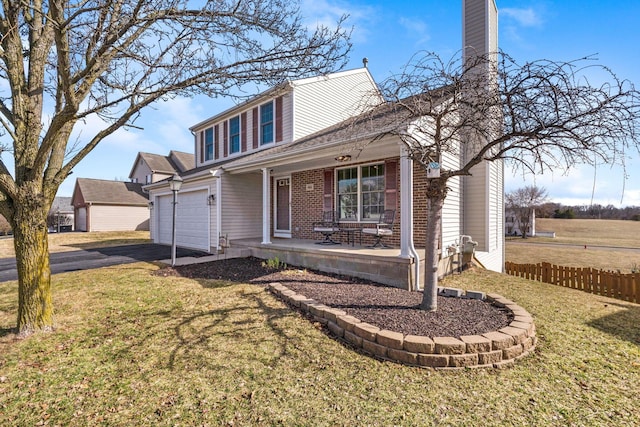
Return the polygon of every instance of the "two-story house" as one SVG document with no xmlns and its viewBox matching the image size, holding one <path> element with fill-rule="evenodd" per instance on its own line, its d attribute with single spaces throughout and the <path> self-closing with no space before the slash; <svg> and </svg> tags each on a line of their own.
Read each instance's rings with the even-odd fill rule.
<svg viewBox="0 0 640 427">
<path fill-rule="evenodd" d="M 378 131 L 375 121 L 353 119 L 380 102 L 376 83 L 366 67 L 287 82 L 264 92 L 239 105 L 207 119 L 190 128 L 195 137 L 195 168 L 181 174 L 183 183 L 176 208 L 176 245 L 216 253 L 226 244 L 251 246 L 257 256 L 278 258 L 291 264 L 371 278 L 400 287 L 415 289 L 421 276 L 426 219 L 426 174 L 406 156 L 402 142 L 393 136 L 373 140 Z M 443 213 L 443 224 L 440 243 L 443 270 L 454 268 L 458 253 L 450 248 L 459 247 L 461 236 L 470 235 L 477 243 L 476 258 L 488 268 L 501 271 L 503 266 L 503 165 L 494 163 L 475 167 L 473 177 L 451 179 Z M 396 250 L 373 253 L 365 247 L 374 241 L 363 233 L 361 252 L 346 245 L 329 248 L 311 245 L 305 249 L 294 249 L 295 243 L 320 239 L 313 226 L 325 211 L 336 211 L 340 227 L 373 227 L 385 209 L 396 213 L 392 235 L 384 239 Z M 471 43 L 484 53 L 497 46 L 497 11 L 493 0 L 464 1 L 465 19 L 463 43 Z M 172 194 L 165 180 L 145 186 L 152 204 L 150 232 L 155 243 L 172 244 Z M 450 155 L 442 159 L 442 166 L 456 168 L 463 159 Z M 386 278 L 384 270 L 397 270 Z"/>
</svg>

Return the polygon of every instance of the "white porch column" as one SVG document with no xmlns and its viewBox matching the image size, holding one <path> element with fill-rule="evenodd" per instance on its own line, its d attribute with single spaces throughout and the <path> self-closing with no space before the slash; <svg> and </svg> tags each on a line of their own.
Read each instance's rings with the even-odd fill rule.
<svg viewBox="0 0 640 427">
<path fill-rule="evenodd" d="M 263 220 L 263 231 L 262 244 L 271 244 L 270 235 L 270 218 L 271 214 L 270 203 L 270 170 L 267 168 L 262 168 L 263 186 L 262 192 L 263 198 Z"/>
<path fill-rule="evenodd" d="M 400 160 L 400 207 L 401 215 L 400 219 L 401 227 L 400 243 L 401 249 L 400 257 L 409 259 L 412 255 L 410 251 L 410 247 L 413 243 L 413 161 L 407 155 L 407 151 L 405 147 L 401 147 Z"/>
</svg>

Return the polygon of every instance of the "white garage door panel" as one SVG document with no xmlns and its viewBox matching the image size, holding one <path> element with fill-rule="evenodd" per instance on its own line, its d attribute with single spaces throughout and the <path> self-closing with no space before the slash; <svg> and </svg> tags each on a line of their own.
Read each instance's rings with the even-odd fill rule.
<svg viewBox="0 0 640 427">
<path fill-rule="evenodd" d="M 208 252 L 210 248 L 209 237 L 209 206 L 207 203 L 207 190 L 200 191 L 182 192 L 178 193 L 178 200 L 176 216 L 176 242 L 177 246 L 204 250 Z M 166 195 L 158 198 L 158 242 L 162 244 L 172 244 L 172 195 Z"/>
</svg>

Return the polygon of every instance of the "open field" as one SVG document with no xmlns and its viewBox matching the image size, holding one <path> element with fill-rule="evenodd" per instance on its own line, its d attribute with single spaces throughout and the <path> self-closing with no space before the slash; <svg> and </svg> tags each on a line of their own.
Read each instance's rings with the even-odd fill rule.
<svg viewBox="0 0 640 427">
<path fill-rule="evenodd" d="M 17 426 L 48 425 L 82 426 L 175 425 L 476 425 L 640 426 L 637 386 L 640 380 L 640 306 L 580 292 L 489 272 L 475 271 L 447 278 L 445 285 L 500 293 L 530 311 L 535 318 L 539 340 L 536 352 L 507 370 L 434 371 L 379 361 L 358 353 L 332 339 L 319 328 L 291 310 L 261 287 L 238 283 L 156 276 L 149 274 L 158 266 L 142 263 L 113 268 L 61 274 L 52 277 L 57 327 L 56 333 L 39 335 L 17 342 L 10 329 L 15 325 L 17 297 L 16 282 L 0 283 L 0 424 Z"/>
<path fill-rule="evenodd" d="M 640 221 L 606 220 L 584 219 L 536 219 L 536 230 L 543 231 L 556 231 L 556 238 L 536 238 L 537 241 L 545 241 L 555 243 L 568 243 L 582 245 L 589 245 L 610 246 L 634 248 L 640 248 Z"/>
<path fill-rule="evenodd" d="M 127 244 L 137 244 L 150 242 L 149 231 L 118 231 L 116 232 L 82 232 L 60 233 L 53 233 L 49 234 L 49 252 L 57 252 L 70 251 L 80 249 L 113 246 Z M 14 257 L 15 255 L 12 236 L 0 239 L 0 258 L 5 258 Z"/>
<path fill-rule="evenodd" d="M 590 267 L 599 269 L 626 272 L 640 267 L 640 222 L 608 220 L 595 220 L 537 219 L 536 224 L 536 229 L 546 231 L 556 231 L 556 238 L 542 238 L 538 237 L 525 239 L 517 238 L 509 238 L 506 243 L 506 260 L 517 263 L 532 263 L 548 262 L 558 265 L 574 267 Z M 595 246 L 605 246 L 608 248 L 600 248 Z"/>
</svg>

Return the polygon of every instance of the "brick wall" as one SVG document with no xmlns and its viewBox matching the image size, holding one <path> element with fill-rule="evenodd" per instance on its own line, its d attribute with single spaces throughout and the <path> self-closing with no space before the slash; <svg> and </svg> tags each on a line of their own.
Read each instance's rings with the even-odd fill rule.
<svg viewBox="0 0 640 427">
<path fill-rule="evenodd" d="M 324 172 L 331 169 L 315 169 L 291 174 L 292 210 L 291 226 L 293 238 L 316 240 L 320 238 L 319 234 L 313 232 L 313 222 L 320 220 L 323 210 L 324 184 Z M 424 247 L 427 217 L 426 182 L 426 173 L 419 165 L 414 164 L 413 176 L 414 180 L 413 196 L 414 242 L 417 247 Z M 398 194 L 396 206 L 396 218 L 393 236 L 384 240 L 389 246 L 400 247 L 400 174 L 397 173 L 397 188 Z M 373 243 L 373 237 L 364 235 L 363 240 L 363 245 L 369 245 Z M 335 185 L 333 185 L 331 198 L 336 203 Z M 342 223 L 344 224 L 357 226 L 357 223 Z"/>
</svg>

